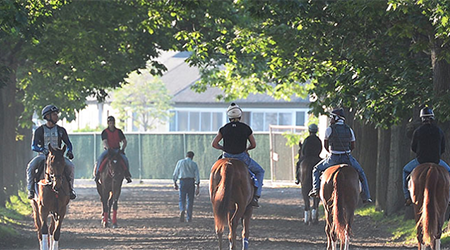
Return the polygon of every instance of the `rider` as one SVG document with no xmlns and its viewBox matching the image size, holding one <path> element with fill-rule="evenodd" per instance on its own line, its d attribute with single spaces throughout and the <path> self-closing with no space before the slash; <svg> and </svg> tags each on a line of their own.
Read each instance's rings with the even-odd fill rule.
<svg viewBox="0 0 450 250">
<path fill-rule="evenodd" d="M 73 187 L 74 179 L 74 164 L 69 160 L 74 158 L 72 151 L 72 144 L 69 139 L 67 132 L 64 128 L 56 124 L 59 119 L 58 112 L 59 114 L 59 109 L 53 105 L 46 105 L 42 111 L 42 118 L 47 121 L 46 124 L 42 125 L 35 130 L 32 141 L 32 150 L 39 153 L 29 162 L 27 169 L 27 179 L 28 199 L 33 199 L 35 194 L 34 187 L 34 175 L 37 167 L 44 162 L 49 152 L 48 145 L 49 144 L 56 148 L 61 148 L 62 140 L 67 146 L 67 151 L 66 155 L 69 159 L 65 158 L 65 165 L 66 163 L 65 173 L 70 183 L 70 199 L 76 199 L 76 194 Z"/>
<path fill-rule="evenodd" d="M 315 166 L 313 170 L 313 188 L 308 196 L 317 197 L 318 195 L 318 191 L 320 187 L 320 177 L 321 173 L 331 166 L 345 163 L 350 165 L 357 170 L 362 184 L 363 203 L 368 203 L 372 202 L 368 185 L 367 179 L 363 170 L 358 162 L 351 154 L 351 152 L 355 146 L 355 138 L 353 130 L 349 126 L 344 123 L 345 118 L 343 109 L 334 109 L 331 113 L 331 125 L 326 129 L 325 134 L 324 143 L 325 149 L 331 153 L 330 155 Z"/>
<path fill-rule="evenodd" d="M 257 188 L 251 204 L 256 207 L 259 207 L 258 201 L 261 195 L 264 175 L 265 172 L 263 168 L 249 156 L 248 151 L 256 147 L 256 142 L 251 128 L 247 124 L 240 122 L 242 111 L 240 107 L 234 103 L 231 103 L 227 110 L 227 115 L 229 119 L 229 123 L 220 128 L 212 143 L 212 147 L 223 151 L 223 157 L 228 158 L 235 158 L 244 162 L 255 175 L 257 179 Z M 223 145 L 218 144 L 223 138 Z M 247 141 L 251 144 L 247 146 Z"/>
<path fill-rule="evenodd" d="M 403 189 L 405 200 L 405 205 L 408 206 L 412 203 L 408 189 L 407 178 L 413 170 L 415 168 L 420 164 L 430 162 L 438 164 L 446 168 L 450 173 L 450 166 L 439 157 L 445 152 L 445 140 L 443 131 L 433 123 L 434 119 L 434 114 L 432 109 L 428 107 L 424 107 L 420 112 L 420 117 L 423 124 L 414 131 L 411 146 L 412 151 L 416 153 L 416 157 L 404 166 L 403 171 Z"/>
<path fill-rule="evenodd" d="M 312 124 L 308 126 L 308 130 L 310 134 L 303 142 L 303 144 L 300 143 L 301 147 L 301 151 L 299 153 L 299 159 L 297 164 L 296 173 L 296 179 L 295 184 L 299 184 L 300 180 L 299 179 L 299 170 L 300 164 L 303 159 L 307 157 L 315 157 L 319 159 L 320 158 L 320 154 L 322 150 L 322 143 L 318 136 L 316 135 L 318 131 L 318 127 L 316 124 Z"/>
<path fill-rule="evenodd" d="M 129 164 L 128 159 L 125 154 L 125 149 L 127 145 L 127 141 L 124 134 L 123 134 L 122 130 L 115 127 L 115 119 L 112 115 L 107 118 L 108 127 L 102 131 L 101 137 L 105 151 L 100 155 L 95 166 L 95 181 L 99 181 L 99 167 L 106 156 L 109 148 L 110 148 L 116 151 L 119 151 L 122 158 L 125 163 L 126 168 L 126 172 L 124 174 L 128 184 L 129 183 L 132 182 L 131 175 L 129 169 Z M 122 143 L 122 149 L 120 149 L 120 143 Z"/>
</svg>

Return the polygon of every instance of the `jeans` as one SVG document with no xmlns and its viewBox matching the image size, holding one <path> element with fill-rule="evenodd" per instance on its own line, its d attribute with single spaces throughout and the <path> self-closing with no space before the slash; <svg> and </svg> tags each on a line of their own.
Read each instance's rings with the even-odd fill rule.
<svg viewBox="0 0 450 250">
<path fill-rule="evenodd" d="M 410 198 L 410 194 L 408 188 L 407 178 L 416 167 L 420 164 L 417 159 L 418 158 L 415 158 L 412 160 L 404 166 L 403 171 L 403 190 L 405 199 L 406 199 Z M 450 174 L 450 168 L 448 164 L 442 160 L 440 160 L 439 165 L 445 167 Z"/>
<path fill-rule="evenodd" d="M 255 174 L 257 181 L 257 189 L 255 193 L 256 196 L 260 197 L 261 195 L 263 183 L 264 175 L 265 172 L 263 168 L 248 155 L 249 154 L 245 152 L 238 154 L 231 154 L 224 152 L 223 155 L 226 158 L 232 158 L 240 160 L 246 164 L 250 170 L 252 172 Z"/>
<path fill-rule="evenodd" d="M 40 153 L 32 159 L 29 163 L 27 167 L 27 190 L 30 191 L 34 188 L 32 186 L 33 182 L 33 179 L 36 168 L 43 162 L 47 159 L 46 158 L 45 154 Z M 66 165 L 65 172 L 68 171 L 67 173 L 70 180 L 69 180 L 71 187 L 72 191 L 73 190 L 74 174 L 74 165 L 69 159 L 65 158 L 65 163 Z"/>
<path fill-rule="evenodd" d="M 96 163 L 95 174 L 98 174 L 99 168 L 101 164 L 107 155 L 108 151 L 109 150 L 106 150 L 102 152 L 102 153 L 98 158 L 97 162 Z M 129 163 L 128 159 L 125 154 L 120 153 L 120 155 L 121 155 L 126 167 L 129 173 Z M 114 150 L 117 152 L 120 150 L 116 149 Z"/>
<path fill-rule="evenodd" d="M 324 171 L 329 167 L 340 164 L 347 164 L 351 166 L 357 170 L 362 186 L 363 200 L 366 200 L 370 198 L 370 193 L 367 179 L 363 170 L 360 165 L 354 157 L 350 154 L 332 154 L 320 162 L 314 167 L 313 172 L 313 189 L 318 190 L 320 189 L 320 174 Z"/>
<path fill-rule="evenodd" d="M 194 202 L 195 184 L 195 180 L 192 178 L 188 178 L 186 179 L 180 179 L 179 198 L 179 206 L 180 212 L 186 211 L 186 220 L 191 222 L 192 218 L 193 206 Z M 187 205 L 186 202 L 186 197 L 187 199 Z"/>
</svg>

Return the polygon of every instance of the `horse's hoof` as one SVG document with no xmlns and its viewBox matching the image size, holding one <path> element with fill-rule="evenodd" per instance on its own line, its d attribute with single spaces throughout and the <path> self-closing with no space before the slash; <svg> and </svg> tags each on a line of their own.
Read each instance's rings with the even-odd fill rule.
<svg viewBox="0 0 450 250">
<path fill-rule="evenodd" d="M 115 228 L 113 229 L 118 228 L 118 225 L 117 224 L 113 224 L 112 228 Z"/>
</svg>

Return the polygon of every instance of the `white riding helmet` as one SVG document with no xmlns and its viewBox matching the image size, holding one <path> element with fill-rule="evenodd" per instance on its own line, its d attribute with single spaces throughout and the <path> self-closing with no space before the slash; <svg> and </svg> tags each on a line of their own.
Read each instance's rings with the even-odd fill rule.
<svg viewBox="0 0 450 250">
<path fill-rule="evenodd" d="M 242 114 L 242 110 L 241 109 L 237 104 L 233 103 L 231 103 L 227 110 L 227 115 L 229 119 L 231 119 L 240 118 Z"/>
</svg>

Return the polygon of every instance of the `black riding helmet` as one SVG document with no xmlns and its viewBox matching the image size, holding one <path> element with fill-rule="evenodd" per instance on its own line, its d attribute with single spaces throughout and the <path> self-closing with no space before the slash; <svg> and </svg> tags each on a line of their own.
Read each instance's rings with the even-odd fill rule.
<svg viewBox="0 0 450 250">
<path fill-rule="evenodd" d="M 59 114 L 59 109 L 54 105 L 49 105 L 45 106 L 42 110 L 42 117 L 44 120 L 48 120 L 50 119 L 46 119 L 46 115 L 50 114 L 54 112 L 58 112 Z"/>
<path fill-rule="evenodd" d="M 345 120 L 344 110 L 341 108 L 337 109 L 335 109 L 330 113 L 332 114 L 330 114 L 332 118 L 336 121 L 340 119 Z"/>
<path fill-rule="evenodd" d="M 423 120 L 421 121 L 430 120 L 434 120 L 434 113 L 432 109 L 426 106 L 422 110 L 421 108 L 420 114 L 420 118 Z"/>
<path fill-rule="evenodd" d="M 107 122 L 112 121 L 116 122 L 115 121 L 115 118 L 112 116 L 108 116 L 107 121 Z"/>
</svg>

